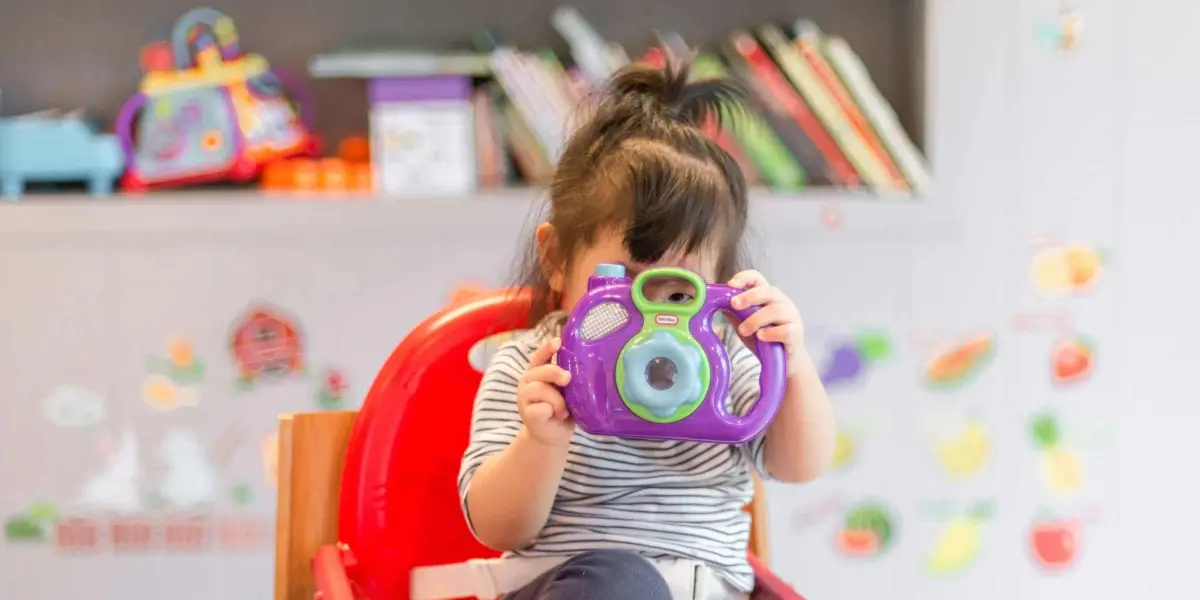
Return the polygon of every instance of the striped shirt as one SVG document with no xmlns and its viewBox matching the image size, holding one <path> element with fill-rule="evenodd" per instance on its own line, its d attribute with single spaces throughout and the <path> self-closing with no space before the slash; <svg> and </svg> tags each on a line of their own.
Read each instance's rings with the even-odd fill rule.
<svg viewBox="0 0 1200 600">
<path fill-rule="evenodd" d="M 628 439 L 590 435 L 578 428 L 570 444 L 567 464 L 547 522 L 531 546 L 505 555 L 519 557 L 559 556 L 612 548 L 634 551 L 650 559 L 683 559 L 703 561 L 735 588 L 749 593 L 753 587 L 753 574 L 746 559 L 750 517 L 742 510 L 753 496 L 753 470 L 764 476 L 762 435 L 740 446 L 678 441 Z M 558 335 L 563 314 L 552 315 L 538 327 L 499 347 L 486 371 L 475 402 L 469 444 L 462 461 L 458 484 L 464 512 L 473 475 L 490 456 L 503 450 L 516 437 L 522 425 L 516 403 L 518 382 L 527 368 L 532 354 L 550 335 Z M 729 398 L 725 400 L 730 411 L 743 416 L 758 398 L 760 365 L 757 358 L 727 326 L 724 338 L 732 369 Z"/>
</svg>

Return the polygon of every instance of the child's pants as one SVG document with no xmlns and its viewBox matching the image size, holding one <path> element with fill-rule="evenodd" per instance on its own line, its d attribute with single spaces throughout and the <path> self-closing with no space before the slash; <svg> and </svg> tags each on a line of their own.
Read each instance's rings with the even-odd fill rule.
<svg viewBox="0 0 1200 600">
<path fill-rule="evenodd" d="M 634 553 L 620 550 L 601 550 L 579 554 L 551 568 L 523 587 L 503 596 L 504 600 L 745 600 L 748 596 L 734 589 L 707 569 L 693 568 L 694 563 L 679 561 L 652 562 Z"/>
</svg>

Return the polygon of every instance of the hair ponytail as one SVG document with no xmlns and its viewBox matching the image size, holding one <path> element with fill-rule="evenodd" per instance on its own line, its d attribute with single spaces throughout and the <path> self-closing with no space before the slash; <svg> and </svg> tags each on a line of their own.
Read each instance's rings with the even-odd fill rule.
<svg viewBox="0 0 1200 600">
<path fill-rule="evenodd" d="M 702 127 L 710 116 L 720 120 L 728 110 L 742 105 L 745 95 L 741 87 L 731 80 L 717 79 L 690 81 L 691 65 L 690 60 L 671 61 L 666 67 L 661 69 L 642 64 L 630 65 L 617 72 L 610 81 L 601 103 L 633 109 L 640 109 L 644 116 L 665 118 L 687 126 Z"/>
</svg>

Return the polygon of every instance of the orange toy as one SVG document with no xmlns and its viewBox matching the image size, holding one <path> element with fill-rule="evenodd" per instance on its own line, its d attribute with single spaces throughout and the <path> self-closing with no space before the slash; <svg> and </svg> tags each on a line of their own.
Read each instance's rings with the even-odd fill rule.
<svg viewBox="0 0 1200 600">
<path fill-rule="evenodd" d="M 285 415 L 280 420 L 275 600 L 411 600 L 410 574 L 425 567 L 451 564 L 498 555 L 475 541 L 463 519 L 456 482 L 460 461 L 468 440 L 473 398 L 483 375 L 469 363 L 469 353 L 483 340 L 524 327 L 530 304 L 528 293 L 482 292 L 466 303 L 449 306 L 420 323 L 397 347 L 378 374 L 359 412 L 326 412 Z M 753 520 L 748 550 L 758 579 L 754 600 L 804 600 L 764 567 L 767 551 L 765 507 L 760 499 L 746 507 Z M 761 488 L 756 484 L 756 498 L 761 498 Z"/>
<path fill-rule="evenodd" d="M 275 162 L 269 165 L 264 171 L 261 183 L 262 189 L 277 191 L 300 191 L 365 192 L 373 189 L 371 168 L 369 164 L 349 162 L 341 158 L 326 158 L 317 160 L 299 159 Z"/>
</svg>

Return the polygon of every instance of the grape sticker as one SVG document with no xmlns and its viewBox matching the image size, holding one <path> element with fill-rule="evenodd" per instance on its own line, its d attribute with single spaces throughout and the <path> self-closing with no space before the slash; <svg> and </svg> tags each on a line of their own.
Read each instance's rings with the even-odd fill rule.
<svg viewBox="0 0 1200 600">
<path fill-rule="evenodd" d="M 828 353 L 820 369 L 822 382 L 827 386 L 852 383 L 861 379 L 868 367 L 882 362 L 890 356 L 892 348 L 890 339 L 884 332 L 868 330 L 846 339 L 836 340 L 829 345 Z"/>
<path fill-rule="evenodd" d="M 946 390 L 958 388 L 982 371 L 991 361 L 995 353 L 996 340 L 993 334 L 987 332 L 974 334 L 951 346 L 937 350 L 924 368 L 924 379 L 929 386 L 937 389 Z"/>
<path fill-rule="evenodd" d="M 56 426 L 70 428 L 85 428 L 93 426 L 101 422 L 106 417 L 106 401 L 104 397 L 93 391 L 77 386 L 65 385 L 55 388 L 43 402 L 43 416 Z"/>
<path fill-rule="evenodd" d="M 926 572 L 932 576 L 941 577 L 959 574 L 975 563 L 982 550 L 984 539 L 984 525 L 994 514 L 994 506 L 991 501 L 979 503 L 967 510 L 948 519 L 942 526 L 935 540 L 932 550 L 925 557 Z"/>
<path fill-rule="evenodd" d="M 1041 452 L 1041 466 L 1040 470 L 1042 479 L 1049 489 L 1061 496 L 1072 496 L 1082 485 L 1082 467 L 1077 457 L 1063 442 L 1062 432 L 1058 419 L 1048 412 L 1034 416 L 1031 422 L 1031 434 L 1035 443 Z"/>
<path fill-rule="evenodd" d="M 10 543 L 27 543 L 44 542 L 49 540 L 58 519 L 58 510 L 52 505 L 45 502 L 35 502 L 25 511 L 5 519 L 4 526 L 4 536 L 6 541 Z"/>
<path fill-rule="evenodd" d="M 1050 369 L 1052 381 L 1057 385 L 1064 386 L 1076 384 L 1087 380 L 1092 374 L 1095 367 L 1096 353 L 1094 344 L 1086 338 L 1074 334 L 1057 341 L 1052 348 L 1050 362 Z"/>
<path fill-rule="evenodd" d="M 880 502 L 867 501 L 852 506 L 847 510 L 842 524 L 835 536 L 836 549 L 843 555 L 854 558 L 864 558 L 876 556 L 886 551 L 893 545 L 896 535 L 896 526 L 894 514 Z"/>
</svg>

